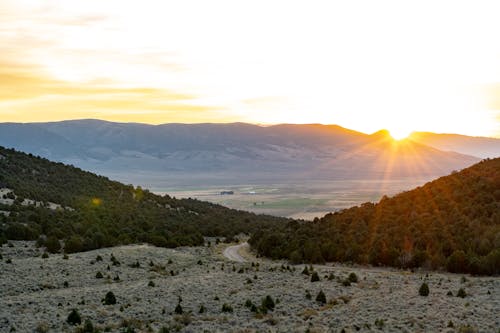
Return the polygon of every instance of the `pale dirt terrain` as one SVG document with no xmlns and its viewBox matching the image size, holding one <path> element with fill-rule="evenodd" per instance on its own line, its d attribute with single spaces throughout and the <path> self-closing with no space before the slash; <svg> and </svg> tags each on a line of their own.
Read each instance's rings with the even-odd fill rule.
<svg viewBox="0 0 500 333">
<path fill-rule="evenodd" d="M 310 276 L 302 274 L 303 265 L 292 266 L 276 261 L 255 259 L 245 247 L 232 248 L 246 263 L 230 261 L 222 255 L 226 245 L 221 244 L 210 247 L 168 249 L 144 245 L 123 246 L 69 255 L 67 260 L 60 254 L 54 254 L 45 259 L 41 258 L 42 251 L 35 248 L 34 242 L 12 241 L 13 247 L 5 245 L 0 248 L 3 257 L 0 261 L 0 332 L 8 332 L 14 328 L 16 332 L 60 332 L 76 332 L 78 328 L 65 322 L 72 308 L 78 309 L 83 320 L 90 319 L 101 331 L 120 332 L 159 332 L 162 327 L 173 332 L 307 332 L 458 332 L 461 326 L 470 325 L 479 332 L 498 332 L 500 328 L 500 277 L 473 277 L 454 274 L 431 272 L 412 272 L 387 269 L 327 264 L 314 267 L 322 281 L 310 283 Z M 267 294 L 277 302 L 275 310 L 265 315 L 255 315 L 244 304 L 248 299 L 258 306 Z M 109 290 L 116 295 L 117 305 L 103 305 L 101 301 Z M 346 287 L 341 283 L 353 271 L 360 278 L 358 282 Z M 431 289 L 428 297 L 419 296 L 418 289 L 425 279 Z M 323 305 L 314 300 L 321 289 L 325 293 L 329 304 Z M 185 315 L 180 316 L 173 313 L 180 297 Z M 469 295 L 464 298 L 454 297 L 461 286 Z M 224 302 L 232 307 L 233 313 L 221 312 Z M 113 253 L 121 266 L 113 266 L 110 259 Z M 101 272 L 105 278 L 97 279 L 96 272 Z M 198 313 L 201 305 L 207 310 L 203 313 Z M 307 290 L 312 295 L 311 299 L 306 298 Z M 103 261 L 95 261 L 98 255 L 102 257 Z M 447 327 L 450 320 L 455 328 Z M 140 267 L 128 266 L 138 262 Z M 327 277 L 331 274 L 335 276 L 330 281 Z M 155 286 L 147 286 L 151 280 Z M 454 296 L 446 296 L 449 290 Z"/>
</svg>

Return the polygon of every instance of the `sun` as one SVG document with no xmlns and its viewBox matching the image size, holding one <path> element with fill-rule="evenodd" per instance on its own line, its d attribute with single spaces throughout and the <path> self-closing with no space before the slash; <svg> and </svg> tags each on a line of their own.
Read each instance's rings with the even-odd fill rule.
<svg viewBox="0 0 500 333">
<path fill-rule="evenodd" d="M 410 130 L 402 128 L 394 128 L 389 130 L 391 136 L 396 140 L 402 140 L 408 138 L 412 132 L 412 130 Z"/>
</svg>

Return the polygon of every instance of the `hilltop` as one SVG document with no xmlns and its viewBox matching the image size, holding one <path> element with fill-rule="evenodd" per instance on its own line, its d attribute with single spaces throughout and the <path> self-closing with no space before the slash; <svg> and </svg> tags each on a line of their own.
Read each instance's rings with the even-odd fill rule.
<svg viewBox="0 0 500 333">
<path fill-rule="evenodd" d="M 48 240 L 54 244 L 54 252 L 60 248 L 59 240 L 64 239 L 66 252 L 75 252 L 123 244 L 145 242 L 164 247 L 172 247 L 203 244 L 203 236 L 224 236 L 229 239 L 239 233 L 251 233 L 266 224 L 286 221 L 286 219 L 255 214 L 229 209 L 218 205 L 191 199 L 178 200 L 167 195 L 159 196 L 139 187 L 119 183 L 72 166 L 52 162 L 46 159 L 0 147 L 0 188 L 3 188 L 0 198 L 0 239 L 31 240 L 40 239 L 41 245 Z"/>
<path fill-rule="evenodd" d="M 409 268 L 422 267 L 433 269 L 445 268 L 452 272 L 468 272 L 478 274 L 500 274 L 500 158 L 483 161 L 463 170 L 435 180 L 413 190 L 401 193 L 391 198 L 383 197 L 377 204 L 367 203 L 328 215 L 311 223 L 305 224 L 291 222 L 286 225 L 271 226 L 254 234 L 249 242 L 262 255 L 274 258 L 285 258 L 297 263 L 302 262 L 313 262 L 338 261 Z"/>
</svg>

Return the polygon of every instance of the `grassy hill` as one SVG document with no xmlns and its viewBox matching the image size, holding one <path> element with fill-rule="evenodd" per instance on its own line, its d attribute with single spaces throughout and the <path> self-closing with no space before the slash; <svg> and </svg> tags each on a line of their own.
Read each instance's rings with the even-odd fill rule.
<svg viewBox="0 0 500 333">
<path fill-rule="evenodd" d="M 203 236 L 225 236 L 230 238 L 239 233 L 252 233 L 270 223 L 280 223 L 287 219 L 249 213 L 230 209 L 217 205 L 190 199 L 179 200 L 168 196 L 159 196 L 141 188 L 122 184 L 74 167 L 52 162 L 46 159 L 0 147 L 0 188 L 9 188 L 14 192 L 4 194 L 0 206 L 0 239 L 39 239 L 43 243 L 47 241 L 53 245 L 54 252 L 58 250 L 58 241 L 63 239 L 68 253 L 110 246 L 139 242 L 147 242 L 159 246 L 171 247 L 203 244 Z M 26 199 L 34 200 L 39 204 L 29 203 Z"/>
<path fill-rule="evenodd" d="M 326 216 L 309 224 L 304 224 L 293 221 L 285 225 L 276 225 L 257 231 L 250 240 L 251 245 L 262 255 L 274 258 L 286 258 L 296 262 L 347 261 L 368 264 L 411 268 L 423 266 L 435 269 L 444 268 L 453 272 L 469 272 L 477 274 L 500 274 L 500 158 L 483 161 L 459 172 L 435 180 L 415 189 L 389 198 L 385 197 L 377 204 L 367 203 Z"/>
</svg>

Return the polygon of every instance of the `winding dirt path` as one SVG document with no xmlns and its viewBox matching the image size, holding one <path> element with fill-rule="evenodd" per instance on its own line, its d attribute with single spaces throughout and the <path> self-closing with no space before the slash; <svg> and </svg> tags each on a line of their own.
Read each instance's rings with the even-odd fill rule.
<svg viewBox="0 0 500 333">
<path fill-rule="evenodd" d="M 246 242 L 240 244 L 227 247 L 228 248 L 224 249 L 223 254 L 226 258 L 232 261 L 238 262 L 242 263 L 247 261 L 239 254 L 240 249 L 245 248 L 243 247 L 247 247 L 250 245 Z"/>
</svg>

